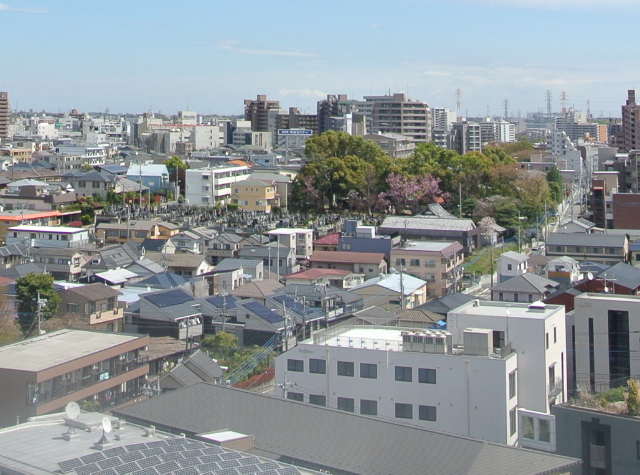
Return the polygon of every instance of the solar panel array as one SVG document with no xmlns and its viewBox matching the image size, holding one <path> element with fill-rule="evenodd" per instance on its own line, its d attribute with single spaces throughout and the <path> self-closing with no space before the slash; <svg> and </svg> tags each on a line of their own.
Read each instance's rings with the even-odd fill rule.
<svg viewBox="0 0 640 475">
<path fill-rule="evenodd" d="M 227 475 L 301 475 L 300 471 L 295 467 L 270 460 L 265 460 L 255 456 L 244 454 L 201 442 L 188 440 L 183 438 L 176 438 L 116 447 L 58 463 L 60 470 L 64 473 L 73 473 L 80 475 L 196 475 L 206 474 Z"/>
<path fill-rule="evenodd" d="M 250 301 L 242 304 L 243 306 L 256 314 L 265 320 L 270 323 L 275 323 L 280 322 L 285 319 L 279 315 L 266 307 L 254 301 Z"/>
<path fill-rule="evenodd" d="M 277 296 L 271 297 L 275 300 L 282 304 L 284 302 L 287 308 L 301 315 L 304 313 L 311 313 L 309 309 L 305 307 L 302 303 L 296 301 L 291 297 L 287 295 L 283 294 Z"/>
<path fill-rule="evenodd" d="M 182 304 L 194 300 L 194 297 L 190 295 L 182 289 L 171 290 L 147 295 L 145 298 L 159 308 L 163 308 Z"/>
</svg>

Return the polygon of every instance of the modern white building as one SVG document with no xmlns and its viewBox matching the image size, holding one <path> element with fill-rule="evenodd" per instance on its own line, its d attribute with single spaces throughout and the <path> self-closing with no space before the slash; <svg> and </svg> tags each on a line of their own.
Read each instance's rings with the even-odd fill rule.
<svg viewBox="0 0 640 475">
<path fill-rule="evenodd" d="M 28 244 L 32 247 L 39 248 L 72 248 L 89 245 L 89 234 L 87 229 L 57 226 L 42 226 L 20 225 L 8 228 L 6 236 L 6 244 Z"/>
<path fill-rule="evenodd" d="M 519 443 L 526 447 L 550 451 L 555 450 L 555 420 L 550 411 L 552 405 L 567 402 L 567 355 L 565 309 L 563 305 L 547 305 L 540 302 L 528 304 L 474 300 L 449 312 L 447 318 L 447 329 L 451 333 L 454 346 L 464 340 L 464 332 L 469 326 L 492 329 L 494 347 L 503 353 L 514 352 L 518 357 L 518 375 L 517 382 L 519 423 L 519 430 L 524 434 Z"/>
<path fill-rule="evenodd" d="M 589 388 L 594 392 L 604 391 L 612 387 L 624 385 L 630 377 L 636 378 L 640 373 L 640 360 L 636 357 L 640 352 L 640 297 L 605 293 L 583 293 L 574 299 L 574 313 L 567 316 L 568 337 L 567 346 L 570 355 L 569 362 L 572 388 Z"/>
<path fill-rule="evenodd" d="M 268 232 L 270 237 L 275 237 L 279 244 L 290 248 L 294 250 L 297 258 L 304 259 L 308 259 L 313 252 L 313 229 L 291 228 L 278 228 Z"/>
<path fill-rule="evenodd" d="M 547 305 L 540 302 L 522 303 L 474 300 L 448 312 L 447 329 L 451 333 L 454 345 L 463 343 L 465 329 L 471 327 L 492 329 L 494 347 L 502 349 L 509 347 L 518 354 L 519 382 L 519 404 L 521 408 L 548 414 L 550 404 L 566 402 L 567 398 L 566 372 L 566 352 L 565 309 L 563 305 Z"/>
<path fill-rule="evenodd" d="M 512 445 L 518 440 L 518 355 L 514 352 L 494 353 L 491 329 L 468 329 L 464 334 L 464 347 L 452 344 L 452 335 L 440 330 L 403 331 L 396 327 L 378 327 L 344 324 L 314 334 L 313 339 L 307 340 L 276 358 L 276 394 L 282 397 L 341 410 L 393 420 L 431 429 Z"/>
<path fill-rule="evenodd" d="M 219 202 L 225 203 L 229 200 L 232 193 L 232 185 L 249 177 L 250 171 L 247 166 L 220 166 L 186 170 L 186 191 L 185 196 L 187 204 L 198 206 L 213 206 Z"/>
</svg>

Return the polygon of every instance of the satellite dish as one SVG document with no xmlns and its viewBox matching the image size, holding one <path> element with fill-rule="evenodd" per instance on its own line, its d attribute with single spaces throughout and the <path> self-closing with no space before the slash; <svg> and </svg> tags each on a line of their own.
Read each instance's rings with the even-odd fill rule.
<svg viewBox="0 0 640 475">
<path fill-rule="evenodd" d="M 102 420 L 102 427 L 104 432 L 106 433 L 110 433 L 112 430 L 112 426 L 111 422 L 109 418 L 105 416 Z"/>
<path fill-rule="evenodd" d="M 587 275 L 588 280 L 590 281 L 594 279 L 594 276 L 592 272 L 588 272 Z"/>
<path fill-rule="evenodd" d="M 76 419 L 80 414 L 80 409 L 79 405 L 75 402 L 72 401 L 67 404 L 65 408 L 65 412 L 68 418 L 71 419 Z"/>
</svg>

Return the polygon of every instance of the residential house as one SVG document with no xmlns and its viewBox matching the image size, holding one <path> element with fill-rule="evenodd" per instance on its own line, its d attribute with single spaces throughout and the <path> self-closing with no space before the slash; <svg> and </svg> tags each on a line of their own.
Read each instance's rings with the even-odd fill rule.
<svg viewBox="0 0 640 475">
<path fill-rule="evenodd" d="M 363 297 L 365 306 L 376 306 L 389 311 L 414 308 L 426 302 L 427 288 L 427 282 L 402 272 L 399 272 L 383 276 L 380 276 L 367 280 L 362 284 L 351 289 L 351 291 Z"/>
<path fill-rule="evenodd" d="M 338 239 L 338 245 L 336 250 L 342 251 L 361 252 L 383 252 L 388 260 L 390 256 L 391 249 L 401 244 L 401 238 L 399 232 L 394 232 L 390 235 L 377 235 L 375 226 L 361 226 L 357 220 L 345 220 L 343 227 L 343 231 Z M 335 249 L 326 249 L 330 251 Z"/>
<path fill-rule="evenodd" d="M 166 188 L 169 186 L 169 174 L 165 164 L 131 164 L 126 174 L 126 178 L 134 182 L 148 187 L 151 192 L 156 192 Z"/>
<path fill-rule="evenodd" d="M 263 262 L 269 273 L 275 273 L 276 276 L 286 275 L 299 271 L 300 267 L 296 262 L 295 250 L 289 247 L 280 245 L 276 242 L 272 242 L 267 245 L 258 247 L 252 247 L 248 246 L 243 248 L 238 251 L 238 257 L 250 259 L 262 259 Z"/>
<path fill-rule="evenodd" d="M 145 239 L 160 239 L 160 233 L 157 221 L 134 220 L 125 220 L 124 222 L 118 223 L 99 223 L 96 227 L 96 237 L 106 244 L 113 244 L 115 243 L 122 244 L 128 241 L 133 241 L 141 244 Z"/>
<path fill-rule="evenodd" d="M 620 262 L 626 262 L 628 257 L 628 252 L 629 241 L 625 235 L 610 234 L 550 233 L 546 242 L 546 254 L 548 257 L 567 256 L 579 261 L 591 261 L 608 265 L 614 265 Z"/>
<path fill-rule="evenodd" d="M 122 244 L 116 244 L 103 247 L 90 254 L 91 259 L 83 266 L 86 276 L 90 276 L 96 273 L 114 269 L 124 268 L 140 260 L 144 254 L 144 249 L 138 247 L 139 245 L 133 241 L 128 241 Z"/>
<path fill-rule="evenodd" d="M 295 251 L 296 258 L 301 259 L 308 259 L 313 252 L 313 229 L 285 228 L 277 228 L 268 232 L 269 238 L 274 238 L 280 245 L 289 247 Z"/>
<path fill-rule="evenodd" d="M 353 273 L 352 271 L 336 269 L 307 269 L 288 275 L 284 277 L 286 285 L 316 285 L 323 286 L 328 285 L 334 288 L 343 289 L 347 290 L 364 283 L 364 275 Z"/>
<path fill-rule="evenodd" d="M 556 291 L 561 285 L 557 282 L 534 274 L 528 273 L 516 276 L 502 282 L 491 288 L 491 300 L 495 301 L 518 302 L 535 302 L 544 300 Z"/>
<path fill-rule="evenodd" d="M 587 234 L 594 233 L 597 229 L 594 223 L 586 219 L 582 218 L 570 218 L 570 219 L 560 224 L 557 228 L 557 232 L 562 233 L 583 233 Z"/>
<path fill-rule="evenodd" d="M 174 245 L 174 250 L 178 252 L 188 252 L 196 254 L 202 254 L 203 250 L 203 240 L 201 236 L 189 230 L 177 233 L 170 238 L 170 242 Z"/>
<path fill-rule="evenodd" d="M 44 226 L 60 226 L 62 223 L 61 212 L 57 210 L 53 211 L 33 211 L 22 208 L 24 209 L 5 210 L 0 212 L 0 236 L 5 236 L 9 228 L 20 224 L 33 226 L 37 225 Z"/>
<path fill-rule="evenodd" d="M 240 243 L 244 240 L 241 236 L 234 234 L 224 233 L 212 238 L 209 242 L 208 246 L 205 251 L 205 255 L 213 265 L 215 265 L 225 258 L 238 257 L 238 252 L 240 248 Z"/>
<path fill-rule="evenodd" d="M 365 275 L 365 280 L 367 280 L 388 272 L 388 265 L 384 254 L 380 253 L 372 253 L 345 251 L 314 251 L 309 260 L 310 268 L 315 269 L 335 269 L 348 270 L 352 272 Z"/>
<path fill-rule="evenodd" d="M 313 251 L 337 251 L 338 249 L 339 241 L 341 233 L 337 232 L 329 233 L 324 236 L 313 241 Z"/>
<path fill-rule="evenodd" d="M 231 203 L 238 205 L 239 209 L 247 211 L 256 211 L 266 213 L 270 213 L 274 206 L 279 206 L 279 202 L 274 183 L 269 181 L 263 181 L 250 178 L 233 184 L 233 192 L 231 195 Z"/>
<path fill-rule="evenodd" d="M 392 235 L 398 233 L 404 240 L 457 241 L 463 246 L 463 252 L 468 255 L 477 247 L 480 232 L 471 219 L 456 217 L 448 213 L 438 205 L 429 205 L 429 215 L 411 216 L 388 216 L 378 228 L 378 233 Z"/>
<path fill-rule="evenodd" d="M 203 255 L 181 254 L 163 254 L 155 252 L 147 252 L 145 256 L 158 264 L 162 265 L 168 271 L 187 278 L 198 276 L 209 272 L 212 268 Z"/>
<path fill-rule="evenodd" d="M 497 266 L 498 282 L 501 283 L 506 281 L 514 277 L 522 275 L 528 272 L 527 260 L 527 256 L 513 251 L 507 251 L 500 255 L 497 260 Z"/>
<path fill-rule="evenodd" d="M 8 228 L 6 236 L 6 244 L 27 244 L 33 248 L 75 248 L 84 247 L 89 244 L 89 233 L 87 229 L 81 228 L 72 228 L 68 227 L 19 225 Z"/>
<path fill-rule="evenodd" d="M 233 190 L 236 184 L 245 180 L 249 177 L 250 171 L 249 167 L 245 166 L 225 166 L 199 168 L 186 170 L 185 175 L 186 184 L 185 201 L 193 206 L 213 206 L 217 203 L 226 203 L 230 201 Z"/>
<path fill-rule="evenodd" d="M 63 280 L 69 282 L 77 282 L 84 274 L 82 266 L 92 258 L 86 256 L 74 248 L 69 249 L 63 248 L 40 248 L 31 250 L 32 255 L 35 263 L 40 265 L 46 273 L 50 274 L 56 280 Z"/>
<path fill-rule="evenodd" d="M 397 270 L 403 271 L 427 282 L 427 297 L 438 297 L 459 291 L 461 287 L 464 257 L 461 244 L 456 242 L 406 241 L 399 246 L 391 249 L 390 254 L 391 258 L 390 263 Z"/>
<path fill-rule="evenodd" d="M 88 323 L 90 329 L 103 330 L 114 332 L 122 331 L 123 309 L 119 308 L 118 297 L 123 294 L 112 287 L 99 283 L 95 283 L 74 287 L 68 288 L 58 291 L 57 293 L 61 300 L 58 310 L 58 316 L 70 314 L 78 315 L 84 322 Z"/>
<path fill-rule="evenodd" d="M 215 384 L 221 384 L 222 380 L 222 370 L 218 363 L 211 358 L 205 353 L 198 349 L 182 361 L 175 366 L 167 373 L 160 377 L 159 384 L 161 391 L 165 392 L 194 385 L 203 382 Z"/>
<path fill-rule="evenodd" d="M 141 243 L 142 248 L 147 252 L 159 252 L 165 254 L 174 254 L 176 251 L 176 247 L 172 240 L 166 239 L 145 238 Z"/>
<path fill-rule="evenodd" d="M 70 183 L 74 190 L 77 198 L 83 198 L 90 197 L 95 195 L 99 196 L 102 200 L 106 200 L 110 191 L 114 190 L 115 182 L 115 176 L 100 173 L 96 171 L 92 171 L 87 173 L 77 172 L 70 172 L 61 176 L 62 180 Z"/>
<path fill-rule="evenodd" d="M 563 287 L 568 287 L 579 281 L 581 279 L 582 275 L 578 261 L 570 257 L 565 256 L 562 256 L 549 259 L 547 266 L 545 268 L 545 274 L 546 278 L 556 281 Z"/>
<path fill-rule="evenodd" d="M 246 283 L 230 292 L 230 294 L 239 299 L 252 299 L 264 305 L 266 296 L 272 295 L 280 290 L 284 286 L 274 278 L 272 278 Z"/>
<path fill-rule="evenodd" d="M 29 248 L 25 246 L 16 244 L 9 245 L 0 247 L 0 270 L 6 269 L 14 265 L 20 264 L 26 262 L 29 258 Z"/>
</svg>

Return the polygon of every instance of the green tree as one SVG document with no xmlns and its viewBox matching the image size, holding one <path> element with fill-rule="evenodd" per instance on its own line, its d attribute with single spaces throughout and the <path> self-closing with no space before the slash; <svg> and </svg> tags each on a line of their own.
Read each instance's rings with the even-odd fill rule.
<svg viewBox="0 0 640 475">
<path fill-rule="evenodd" d="M 169 159 L 165 160 L 163 163 L 168 169 L 169 173 L 173 173 L 176 169 L 180 169 L 184 170 L 189 169 L 189 165 L 182 161 L 181 157 L 174 155 Z"/>
<path fill-rule="evenodd" d="M 214 336 L 203 339 L 201 343 L 203 347 L 208 348 L 237 348 L 238 344 L 238 337 L 232 334 L 225 332 L 217 332 Z"/>
<path fill-rule="evenodd" d="M 564 182 L 562 177 L 559 171 L 555 165 L 546 173 L 546 178 L 549 188 L 551 198 L 554 202 L 559 203 L 562 201 L 562 190 Z"/>
<path fill-rule="evenodd" d="M 6 286 L 2 286 L 0 289 L 0 345 L 11 343 L 22 338 L 22 333 L 15 319 L 15 312 L 12 305 L 7 302 L 6 293 Z"/>
<path fill-rule="evenodd" d="M 40 299 L 46 299 L 47 301 L 42 310 L 42 315 L 43 319 L 51 318 L 57 312 L 61 299 L 55 291 L 53 283 L 54 279 L 50 274 L 42 274 L 30 273 L 16 280 L 16 295 L 17 293 L 19 323 L 23 333 L 28 334 L 32 332 L 33 328 L 37 326 L 36 315 L 38 308 L 37 298 L 39 293 Z"/>
<path fill-rule="evenodd" d="M 81 167 L 81 171 L 84 172 L 89 172 L 93 171 L 93 166 L 88 163 L 84 163 Z"/>
<path fill-rule="evenodd" d="M 628 389 L 627 406 L 628 414 L 632 416 L 640 416 L 640 403 L 638 391 L 638 386 L 635 380 L 629 379 L 628 382 Z"/>
</svg>

